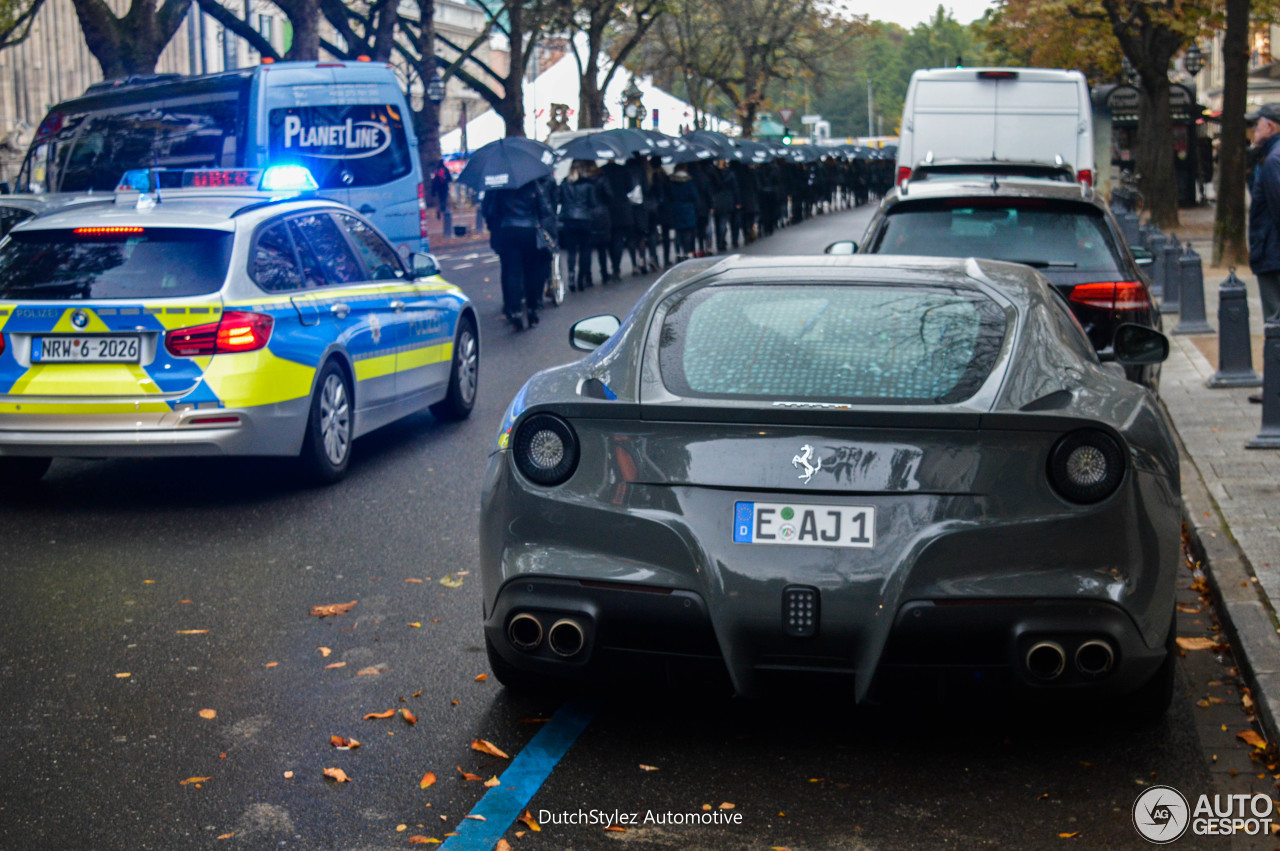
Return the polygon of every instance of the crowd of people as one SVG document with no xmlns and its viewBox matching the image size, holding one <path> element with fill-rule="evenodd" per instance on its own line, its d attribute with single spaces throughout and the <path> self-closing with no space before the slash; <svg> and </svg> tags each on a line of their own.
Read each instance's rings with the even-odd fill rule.
<svg viewBox="0 0 1280 851">
<path fill-rule="evenodd" d="M 481 210 L 500 261 L 505 315 L 516 330 L 536 326 L 554 250 L 564 251 L 569 291 L 580 291 L 596 285 L 595 267 L 601 286 L 621 281 L 625 256 L 634 276 L 655 272 L 687 259 L 727 252 L 817 214 L 859 206 L 880 197 L 893 186 L 893 159 L 850 159 L 832 155 L 809 163 L 780 158 L 760 163 L 706 159 L 665 167 L 659 157 L 636 154 L 622 161 L 573 160 L 567 177 L 559 184 L 546 177 L 518 189 L 486 192 Z"/>
</svg>

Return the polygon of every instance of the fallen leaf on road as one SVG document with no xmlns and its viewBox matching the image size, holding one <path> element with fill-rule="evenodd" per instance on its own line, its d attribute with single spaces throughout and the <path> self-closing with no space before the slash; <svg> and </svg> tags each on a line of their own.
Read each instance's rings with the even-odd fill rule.
<svg viewBox="0 0 1280 851">
<path fill-rule="evenodd" d="M 325 768 L 323 771 L 323 775 L 334 780 L 339 783 L 350 782 L 351 778 L 340 768 Z"/>
<path fill-rule="evenodd" d="M 180 785 L 186 785 L 199 784 L 207 781 L 212 778 L 206 776 L 204 777 L 190 777 L 184 780 L 180 781 Z"/>
<path fill-rule="evenodd" d="M 1214 639 L 1203 637 L 1178 637 L 1176 640 L 1177 645 L 1184 650 L 1205 650 L 1212 649 L 1215 645 Z"/>
<path fill-rule="evenodd" d="M 1245 691 L 1241 697 L 1242 706 L 1247 710 L 1252 710 L 1254 703 L 1249 692 Z"/>
<path fill-rule="evenodd" d="M 1202 699 L 1198 701 L 1197 700 L 1196 705 L 1202 708 L 1207 708 L 1211 705 L 1208 699 Z"/>
<path fill-rule="evenodd" d="M 264 665 L 265 668 L 272 668 L 277 666 L 280 664 L 276 661 L 272 661 L 265 664 Z"/>
<path fill-rule="evenodd" d="M 463 818 L 484 822 L 488 820 L 484 816 L 476 814 L 468 814 Z"/>
<path fill-rule="evenodd" d="M 520 830 L 522 831 L 515 831 L 513 835 L 517 838 L 521 838 L 525 835 L 527 831 Z"/>
<path fill-rule="evenodd" d="M 458 765 L 457 770 L 462 776 L 465 781 L 483 781 L 482 777 L 465 771 Z"/>
<path fill-rule="evenodd" d="M 412 622 L 407 625 L 411 627 L 412 628 L 421 628 L 421 623 L 419 622 Z"/>
<path fill-rule="evenodd" d="M 346 750 L 354 749 L 359 747 L 360 743 L 356 740 L 337 735 L 332 735 L 330 741 L 331 746 L 335 748 Z"/>
<path fill-rule="evenodd" d="M 640 763 L 639 768 L 643 771 L 650 772 L 659 770 L 656 766 L 641 764 Z"/>
<path fill-rule="evenodd" d="M 389 718 L 396 714 L 395 709 L 389 709 L 384 712 L 366 714 L 364 717 L 365 720 L 376 719 L 384 719 Z"/>
<path fill-rule="evenodd" d="M 490 788 L 498 786 L 501 782 L 496 775 L 484 782 L 485 786 Z"/>
<path fill-rule="evenodd" d="M 381 675 L 381 669 L 375 666 L 371 666 L 359 670 L 357 673 L 358 676 L 375 675 Z"/>
<path fill-rule="evenodd" d="M 1079 835 L 1078 831 L 1074 832 L 1066 833 L 1058 833 L 1059 838 L 1073 838 Z"/>
<path fill-rule="evenodd" d="M 406 578 L 405 581 L 407 583 L 413 583 L 420 584 L 424 581 L 422 579 L 414 578 Z"/>
<path fill-rule="evenodd" d="M 517 818 L 517 822 L 522 823 L 531 830 L 535 832 L 540 832 L 541 828 L 533 818 L 529 810 L 527 808 L 523 815 Z"/>
<path fill-rule="evenodd" d="M 316 649 L 321 653 L 323 658 L 327 658 L 331 654 L 332 650 L 328 647 L 321 646 Z"/>
<path fill-rule="evenodd" d="M 345 667 L 347 663 L 345 662 L 336 662 L 325 666 L 325 669 L 334 669 L 338 668 Z"/>
<path fill-rule="evenodd" d="M 317 606 L 313 606 L 310 611 L 310 615 L 320 617 L 340 615 L 348 613 L 352 607 L 356 605 L 358 601 L 352 601 L 345 604 L 333 604 Z"/>
<path fill-rule="evenodd" d="M 417 716 L 405 708 L 401 708 L 400 713 L 405 721 L 409 724 L 412 725 L 417 723 Z"/>
<path fill-rule="evenodd" d="M 702 808 L 703 811 L 709 811 L 713 809 L 711 804 L 703 804 L 701 808 Z"/>
<path fill-rule="evenodd" d="M 175 633 L 181 635 L 187 635 L 206 634 L 211 631 L 208 629 L 192 629 L 188 630 L 176 630 Z"/>
<path fill-rule="evenodd" d="M 1265 740 L 1256 732 L 1252 730 L 1247 730 L 1237 733 L 1236 737 L 1242 741 L 1260 750 L 1265 750 L 1267 746 Z"/>
<path fill-rule="evenodd" d="M 474 678 L 474 681 L 479 682 L 483 682 L 487 680 L 489 674 L 481 673 Z"/>
<path fill-rule="evenodd" d="M 448 574 L 439 580 L 439 583 L 449 588 L 458 588 L 462 586 L 463 580 L 455 574 Z"/>
<path fill-rule="evenodd" d="M 440 840 L 420 835 L 410 836 L 408 840 L 410 844 L 440 844 Z"/>
<path fill-rule="evenodd" d="M 420 788 L 427 788 L 435 783 L 437 779 L 435 774 L 432 772 L 427 772 L 422 778 L 420 782 Z"/>
<path fill-rule="evenodd" d="M 626 832 L 626 829 L 620 826 L 615 825 L 611 825 L 604 828 L 605 831 L 622 832 Z"/>
<path fill-rule="evenodd" d="M 1192 608 L 1192 607 L 1179 604 L 1176 607 L 1179 612 L 1190 614 L 1199 614 L 1203 611 L 1203 607 L 1198 607 Z"/>
<path fill-rule="evenodd" d="M 1043 793 L 1036 799 L 1039 800 L 1045 800 L 1049 798 L 1049 793 L 1045 792 L 1047 793 Z"/>
<path fill-rule="evenodd" d="M 471 742 L 471 749 L 494 756 L 505 759 L 511 758 L 507 754 L 492 743 L 486 740 L 480 739 L 476 739 Z"/>
<path fill-rule="evenodd" d="M 733 803 L 725 802 L 719 805 L 718 809 L 723 810 L 730 810 L 735 809 L 735 805 Z"/>
<path fill-rule="evenodd" d="M 504 839 L 499 839 L 498 843 L 495 846 L 494 851 L 512 851 L 511 845 Z"/>
<path fill-rule="evenodd" d="M 283 775 L 285 779 L 292 779 L 295 773 L 291 770 L 289 771 L 284 771 Z"/>
<path fill-rule="evenodd" d="M 228 839 L 234 837 L 235 833 L 234 831 L 222 834 L 217 837 L 218 840 Z"/>
</svg>

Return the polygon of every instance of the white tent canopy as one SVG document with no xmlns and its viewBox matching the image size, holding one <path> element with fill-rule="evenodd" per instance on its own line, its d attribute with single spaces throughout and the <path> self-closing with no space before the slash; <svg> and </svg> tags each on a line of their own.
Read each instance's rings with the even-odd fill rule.
<svg viewBox="0 0 1280 851">
<path fill-rule="evenodd" d="M 566 55 L 524 87 L 525 113 L 525 136 L 544 142 L 549 133 L 548 123 L 553 102 L 570 105 L 570 126 L 575 129 L 580 87 L 577 65 L 571 53 Z M 695 116 L 694 107 L 654 86 L 650 78 L 636 76 L 636 83 L 643 95 L 642 99 L 646 112 L 643 127 L 677 135 L 681 125 L 692 127 Z M 489 110 L 467 122 L 467 146 L 470 151 L 505 136 L 505 123 L 495 110 Z M 628 69 L 622 67 L 617 70 L 605 94 L 605 104 L 610 116 L 603 129 L 623 126 L 621 106 L 623 95 L 633 76 Z M 461 151 L 461 129 L 456 129 L 440 136 L 441 151 L 445 154 Z M 728 133 L 734 126 L 729 122 L 707 115 L 707 128 Z M 652 117 L 654 108 L 658 110 L 658 122 L 655 128 Z"/>
</svg>

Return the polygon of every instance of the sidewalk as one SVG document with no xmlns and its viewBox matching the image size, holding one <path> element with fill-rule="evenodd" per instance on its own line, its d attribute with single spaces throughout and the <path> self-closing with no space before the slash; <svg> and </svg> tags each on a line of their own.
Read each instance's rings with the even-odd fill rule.
<svg viewBox="0 0 1280 851">
<path fill-rule="evenodd" d="M 443 218 L 437 218 L 437 209 L 432 205 L 427 212 L 428 232 L 430 247 L 433 252 L 441 249 L 474 243 L 487 245 L 488 233 L 476 231 L 476 208 L 472 205 L 455 206 L 451 207 L 452 224 L 456 227 L 461 226 L 467 228 L 464 236 L 457 236 L 454 232 L 445 233 Z"/>
<path fill-rule="evenodd" d="M 1164 314 L 1165 330 L 1171 340 L 1171 353 L 1163 368 L 1159 391 L 1185 448 L 1183 471 L 1184 518 L 1196 557 L 1203 562 L 1237 657 L 1252 685 L 1259 720 L 1271 742 L 1280 741 L 1280 636 L 1277 629 L 1275 602 L 1280 600 L 1280 451 L 1248 450 L 1244 446 L 1261 428 L 1261 407 L 1246 400 L 1260 388 L 1210 389 L 1204 383 L 1217 369 L 1217 335 L 1174 335 L 1178 314 Z M 1173 230 L 1180 240 L 1188 239 L 1204 259 L 1205 298 L 1209 324 L 1217 329 L 1218 287 L 1230 270 L 1210 266 L 1213 208 L 1180 210 L 1182 226 Z M 1263 317 L 1255 279 L 1246 268 L 1236 268 L 1236 275 L 1248 288 L 1254 371 L 1262 374 Z"/>
</svg>

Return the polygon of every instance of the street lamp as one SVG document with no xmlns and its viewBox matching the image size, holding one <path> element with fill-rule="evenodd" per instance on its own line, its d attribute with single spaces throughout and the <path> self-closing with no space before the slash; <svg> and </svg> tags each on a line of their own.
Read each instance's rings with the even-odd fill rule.
<svg viewBox="0 0 1280 851">
<path fill-rule="evenodd" d="M 438 68 L 436 68 L 434 75 L 427 84 L 425 92 L 428 100 L 438 106 L 445 97 L 446 89 L 444 81 Z"/>
<path fill-rule="evenodd" d="M 644 115 L 644 106 L 642 102 L 643 92 L 638 88 L 634 75 L 622 93 L 623 97 L 622 104 L 627 126 L 636 130 L 641 127 Z"/>
<path fill-rule="evenodd" d="M 1127 56 L 1122 55 L 1121 59 L 1122 73 L 1125 82 L 1131 85 L 1136 84 L 1138 78 L 1138 74 L 1135 68 Z"/>
<path fill-rule="evenodd" d="M 1205 61 L 1202 53 L 1197 44 L 1194 43 L 1185 51 L 1183 59 L 1183 67 L 1192 77 L 1196 76 L 1205 66 Z"/>
</svg>

